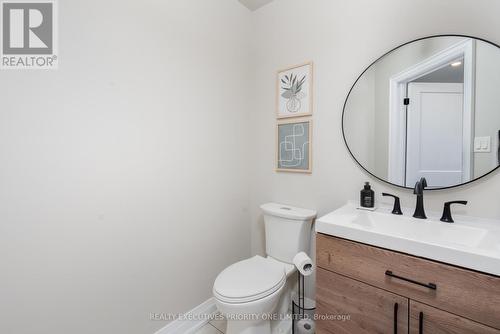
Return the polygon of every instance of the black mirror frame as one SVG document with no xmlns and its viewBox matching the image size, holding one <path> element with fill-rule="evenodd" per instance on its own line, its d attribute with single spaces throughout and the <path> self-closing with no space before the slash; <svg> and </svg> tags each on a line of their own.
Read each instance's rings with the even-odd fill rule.
<svg viewBox="0 0 500 334">
<path fill-rule="evenodd" d="M 497 44 L 482 38 L 472 36 L 463 34 L 439 34 L 437 35 L 432 35 L 415 39 L 400 45 L 388 51 L 374 61 L 359 75 L 350 89 L 345 100 L 343 107 L 341 124 L 342 128 L 342 134 L 345 145 L 349 153 L 356 163 L 367 173 L 376 179 L 390 185 L 404 189 L 414 189 L 405 186 L 392 183 L 377 176 L 371 172 L 358 161 L 348 145 L 345 133 L 344 120 L 347 102 L 354 88 L 360 79 L 365 73 L 369 69 L 381 59 L 396 50 L 406 45 L 423 40 L 438 37 L 460 37 L 469 38 L 484 42 L 494 46 L 500 49 L 500 45 Z M 496 171 L 500 168 L 500 163 L 497 167 L 486 173 L 478 177 L 466 182 L 450 186 L 437 188 L 428 188 L 425 190 L 442 190 L 454 188 L 469 184 L 489 175 Z"/>
</svg>

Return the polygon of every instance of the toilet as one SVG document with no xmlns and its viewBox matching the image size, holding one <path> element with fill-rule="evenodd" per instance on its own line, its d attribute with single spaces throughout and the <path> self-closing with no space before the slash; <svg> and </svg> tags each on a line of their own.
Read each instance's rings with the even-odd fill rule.
<svg viewBox="0 0 500 334">
<path fill-rule="evenodd" d="M 279 315 L 286 315 L 291 302 L 291 284 L 287 284 L 287 278 L 296 271 L 293 261 L 294 256 L 300 252 L 308 252 L 313 219 L 317 216 L 315 211 L 274 203 L 260 205 L 264 215 L 266 242 L 266 257 L 257 256 L 232 264 L 221 272 L 216 279 L 213 288 L 213 292 L 217 307 L 227 320 L 227 329 L 226 334 L 271 334 L 271 320 L 279 319 Z"/>
</svg>

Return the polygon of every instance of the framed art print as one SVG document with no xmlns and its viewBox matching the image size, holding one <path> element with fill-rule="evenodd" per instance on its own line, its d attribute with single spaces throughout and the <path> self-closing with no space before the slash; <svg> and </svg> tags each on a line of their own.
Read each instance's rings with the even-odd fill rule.
<svg viewBox="0 0 500 334">
<path fill-rule="evenodd" d="M 307 62 L 309 63 L 302 64 L 279 71 L 277 75 L 277 97 L 276 102 L 277 106 L 277 117 L 278 119 L 290 117 L 295 117 L 312 115 L 313 99 L 313 62 Z"/>
<path fill-rule="evenodd" d="M 312 133 L 312 120 L 310 119 L 300 118 L 302 119 L 284 120 L 278 121 L 276 131 L 276 143 L 277 147 L 276 162 L 276 171 L 294 172 L 311 173 L 312 169 L 311 163 L 312 161 L 311 143 Z"/>
</svg>

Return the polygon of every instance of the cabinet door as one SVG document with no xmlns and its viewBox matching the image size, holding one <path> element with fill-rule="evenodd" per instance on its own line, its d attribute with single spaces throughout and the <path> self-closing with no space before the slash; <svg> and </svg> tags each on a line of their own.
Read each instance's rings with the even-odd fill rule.
<svg viewBox="0 0 500 334">
<path fill-rule="evenodd" d="M 471 334 L 475 333 L 480 334 L 500 334 L 500 330 L 495 329 L 472 321 L 457 315 L 440 310 L 427 305 L 410 300 L 410 334 Z"/>
<path fill-rule="evenodd" d="M 408 333 L 408 299 L 400 296 L 325 270 L 318 267 L 317 274 L 317 292 L 316 296 L 317 302 L 316 322 L 317 334 L 323 334 L 329 333 L 336 334 L 367 334 Z"/>
</svg>

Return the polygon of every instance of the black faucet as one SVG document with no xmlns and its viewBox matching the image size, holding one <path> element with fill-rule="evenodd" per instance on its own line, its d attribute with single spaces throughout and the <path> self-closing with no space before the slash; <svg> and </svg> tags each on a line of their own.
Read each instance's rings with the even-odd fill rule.
<svg viewBox="0 0 500 334">
<path fill-rule="evenodd" d="M 467 201 L 449 201 L 451 202 L 447 202 L 444 204 L 443 213 L 441 219 L 440 219 L 442 222 L 453 223 L 454 221 L 451 215 L 451 210 L 450 205 L 453 204 L 459 204 L 466 205 L 467 203 Z"/>
<path fill-rule="evenodd" d="M 414 190 L 414 194 L 417 196 L 416 205 L 415 211 L 413 215 L 414 218 L 425 219 L 427 218 L 425 214 L 423 198 L 423 193 L 426 186 L 427 188 L 427 183 L 426 179 L 423 177 L 417 182 L 416 182 Z"/>
<path fill-rule="evenodd" d="M 392 214 L 398 215 L 402 215 L 403 214 L 401 210 L 400 202 L 400 198 L 394 195 L 387 193 L 382 193 L 383 196 L 387 196 L 395 198 L 394 199 L 394 204 L 392 212 Z"/>
</svg>

